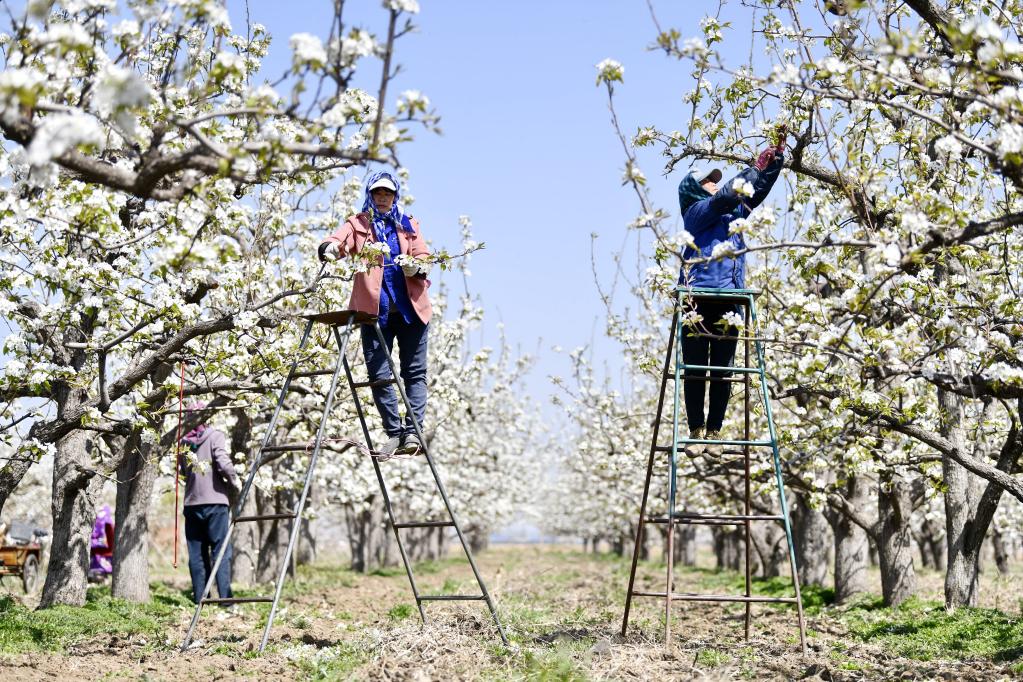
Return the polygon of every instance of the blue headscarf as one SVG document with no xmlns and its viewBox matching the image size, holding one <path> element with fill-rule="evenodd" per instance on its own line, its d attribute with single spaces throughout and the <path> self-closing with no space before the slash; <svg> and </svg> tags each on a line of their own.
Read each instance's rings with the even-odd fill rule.
<svg viewBox="0 0 1023 682">
<path fill-rule="evenodd" d="M 399 205 L 400 196 L 400 183 L 393 175 L 385 171 L 381 171 L 370 176 L 365 185 L 365 196 L 362 211 L 368 214 L 372 222 L 376 224 L 387 222 L 400 227 L 409 234 L 414 234 L 415 231 L 408 216 L 402 211 Z M 382 215 L 375 207 L 369 188 L 381 178 L 388 178 L 397 189 L 395 199 L 390 211 Z"/>
</svg>

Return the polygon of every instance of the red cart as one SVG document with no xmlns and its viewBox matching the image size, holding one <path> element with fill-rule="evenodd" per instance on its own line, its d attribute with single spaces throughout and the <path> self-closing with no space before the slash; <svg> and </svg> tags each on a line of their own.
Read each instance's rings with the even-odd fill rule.
<svg viewBox="0 0 1023 682">
<path fill-rule="evenodd" d="M 45 530 L 37 528 L 25 523 L 14 521 L 6 533 L 0 546 L 0 581 L 4 577 L 11 576 L 20 577 L 26 594 L 32 594 L 38 589 L 40 581 L 40 568 L 42 548 L 41 540 L 48 534 Z"/>
</svg>

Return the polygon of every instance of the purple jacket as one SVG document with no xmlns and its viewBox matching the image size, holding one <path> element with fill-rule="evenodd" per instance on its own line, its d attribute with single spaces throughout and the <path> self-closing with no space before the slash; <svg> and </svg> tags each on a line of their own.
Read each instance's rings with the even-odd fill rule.
<svg viewBox="0 0 1023 682">
<path fill-rule="evenodd" d="M 201 466 L 193 468 L 182 456 L 181 472 L 185 477 L 185 493 L 184 506 L 212 504 L 229 505 L 228 494 L 229 489 L 237 493 L 240 489 L 240 483 L 226 447 L 226 437 L 221 431 L 207 427 L 202 433 L 193 439 L 186 437 L 185 442 L 197 446 L 194 455 Z"/>
</svg>

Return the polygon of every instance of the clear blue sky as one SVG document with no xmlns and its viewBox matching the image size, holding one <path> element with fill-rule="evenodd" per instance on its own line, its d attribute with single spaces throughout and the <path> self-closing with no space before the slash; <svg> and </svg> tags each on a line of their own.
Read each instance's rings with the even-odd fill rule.
<svg viewBox="0 0 1023 682">
<path fill-rule="evenodd" d="M 619 120 L 629 136 L 641 125 L 653 123 L 668 129 L 684 129 L 690 113 L 681 96 L 692 87 L 691 65 L 645 49 L 657 36 L 645 0 L 521 0 L 517 2 L 482 2 L 474 0 L 422 0 L 417 33 L 400 40 L 397 58 L 404 70 L 387 97 L 390 108 L 401 90 L 415 88 L 427 95 L 442 118 L 443 136 L 421 131 L 402 151 L 401 161 L 410 171 L 410 189 L 416 200 L 412 212 L 420 219 L 425 235 L 436 244 L 455 248 L 459 242 L 458 215 L 471 215 L 477 237 L 487 248 L 473 257 L 471 287 L 487 309 L 483 342 L 496 342 L 495 324 L 503 321 L 510 341 L 524 351 L 542 353 L 529 388 L 539 397 L 551 393 L 546 375 L 567 373 L 567 359 L 550 351 L 555 344 L 567 350 L 596 341 L 595 361 L 616 367 L 615 348 L 602 338 L 604 312 L 591 275 L 590 233 L 599 233 L 598 270 L 606 280 L 614 270 L 610 255 L 621 244 L 627 224 L 639 208 L 632 191 L 620 185 L 624 156 L 610 124 L 605 91 L 595 86 L 595 64 L 609 56 L 625 64 L 625 84 L 616 86 Z M 319 0 L 284 3 L 274 0 L 250 0 L 251 19 L 269 27 L 276 43 L 268 58 L 269 73 L 281 74 L 289 61 L 288 38 L 299 31 L 328 36 L 331 1 Z M 654 2 L 662 27 L 675 26 L 686 36 L 700 35 L 699 20 L 719 3 L 701 0 L 690 2 Z M 657 204 L 676 213 L 675 189 L 680 173 L 664 179 L 661 160 L 650 154 L 641 159 Z M 353 21 L 381 34 L 386 30 L 379 1 L 348 2 Z M 235 31 L 244 31 L 244 15 L 232 4 Z M 364 67 L 376 82 L 380 62 L 371 60 Z M 747 53 L 749 27 L 735 36 Z"/>
</svg>

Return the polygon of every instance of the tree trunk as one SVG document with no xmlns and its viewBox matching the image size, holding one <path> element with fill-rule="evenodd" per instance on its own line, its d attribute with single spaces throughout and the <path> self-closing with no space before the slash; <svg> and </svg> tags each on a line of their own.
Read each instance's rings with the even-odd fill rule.
<svg viewBox="0 0 1023 682">
<path fill-rule="evenodd" d="M 683 525 L 678 530 L 678 534 L 673 546 L 674 560 L 675 564 L 684 566 L 691 567 L 696 565 L 696 528 L 691 525 Z"/>
<path fill-rule="evenodd" d="M 125 453 L 117 470 L 117 493 L 116 497 L 112 589 L 112 596 L 135 602 L 144 603 L 150 601 L 149 580 L 149 542 L 148 515 L 154 483 L 157 475 L 157 461 L 155 450 L 157 431 L 137 429 L 125 442 Z"/>
<path fill-rule="evenodd" d="M 260 542 L 260 534 L 263 527 L 270 525 L 265 522 L 249 522 L 236 525 L 232 535 L 232 583 L 241 586 L 250 587 L 256 584 L 256 575 Z M 249 448 L 252 433 L 253 421 L 245 409 L 236 409 L 231 411 L 235 419 L 235 424 L 230 433 L 231 453 L 248 451 L 248 466 L 253 466 L 258 454 L 258 447 Z M 258 514 L 257 499 L 258 491 L 253 486 L 239 514 L 246 516 Z M 244 483 L 247 474 L 239 473 Z"/>
<path fill-rule="evenodd" d="M 884 605 L 897 606 L 913 595 L 916 589 L 916 579 L 913 561 L 912 533 L 910 526 L 911 504 L 910 487 L 900 473 L 887 469 L 882 474 L 878 492 L 879 527 L 878 534 L 878 552 Z"/>
<path fill-rule="evenodd" d="M 85 604 L 92 528 L 95 518 L 95 499 L 101 489 L 103 480 L 90 470 L 92 463 L 87 449 L 92 447 L 85 431 L 75 430 L 58 440 L 53 475 L 52 515 L 53 519 L 51 552 L 39 607 L 46 608 L 57 605 L 81 606 Z M 66 404 L 69 408 L 74 399 L 69 399 Z M 72 391 L 79 394 L 84 398 L 84 392 Z"/>
<path fill-rule="evenodd" d="M 869 541 L 867 531 L 840 513 L 832 512 L 827 515 L 832 525 L 835 546 L 834 573 L 835 598 L 837 603 L 845 603 L 854 597 L 867 591 L 867 571 L 869 559 Z M 853 475 L 848 477 L 843 495 L 850 506 L 857 511 L 866 508 L 869 489 L 869 482 L 861 476 Z"/>
<path fill-rule="evenodd" d="M 948 456 L 942 456 L 942 464 L 945 489 L 944 493 L 946 528 L 947 564 L 945 579 L 945 607 L 950 610 L 963 606 L 976 606 L 978 597 L 981 542 L 976 542 L 974 536 L 975 515 L 982 489 L 982 480 L 969 472 Z M 966 441 L 962 427 L 964 409 L 962 397 L 938 389 L 939 411 L 942 417 L 939 430 L 957 449 L 965 449 Z"/>
<path fill-rule="evenodd" d="M 384 546 L 388 540 L 387 533 L 391 532 L 386 527 L 383 511 L 380 505 L 376 503 L 376 496 L 372 496 L 363 510 L 357 512 L 349 505 L 345 506 L 344 512 L 350 551 L 352 571 L 368 573 L 379 568 L 385 555 Z"/>
<path fill-rule="evenodd" d="M 792 520 L 797 562 L 801 584 L 822 586 L 826 584 L 829 559 L 829 550 L 832 543 L 829 524 L 823 513 L 810 507 L 805 496 L 797 495 L 795 504 L 792 511 Z"/>
<path fill-rule="evenodd" d="M 269 532 L 269 522 L 241 523 L 236 526 L 232 536 L 232 583 L 244 587 L 250 587 L 257 584 L 257 570 L 258 566 L 261 528 L 265 526 Z M 240 513 L 245 516 L 250 516 L 259 514 L 257 503 L 257 493 L 254 487 Z"/>
<path fill-rule="evenodd" d="M 1002 576 L 1008 575 L 1010 570 L 1009 563 L 1009 553 L 1005 539 L 1005 535 L 999 528 L 995 528 L 992 534 L 992 544 L 994 559 L 997 569 Z"/>
</svg>

